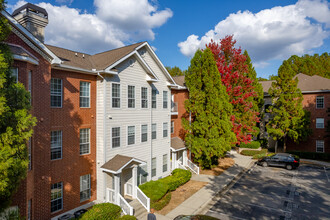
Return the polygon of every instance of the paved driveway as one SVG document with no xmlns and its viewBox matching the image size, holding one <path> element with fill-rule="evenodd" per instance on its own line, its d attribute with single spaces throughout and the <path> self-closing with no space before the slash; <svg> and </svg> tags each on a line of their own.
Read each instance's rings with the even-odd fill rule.
<svg viewBox="0 0 330 220">
<path fill-rule="evenodd" d="M 282 168 L 266 167 L 254 166 L 250 172 L 246 174 L 226 192 L 217 198 L 217 201 L 206 214 L 212 216 L 222 219 L 315 219 L 330 219 L 330 168 L 302 165 L 298 169 L 289 171 Z"/>
</svg>

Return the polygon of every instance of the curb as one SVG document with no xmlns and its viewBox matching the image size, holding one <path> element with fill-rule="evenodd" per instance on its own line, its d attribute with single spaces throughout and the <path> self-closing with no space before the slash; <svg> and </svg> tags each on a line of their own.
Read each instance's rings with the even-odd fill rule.
<svg viewBox="0 0 330 220">
<path fill-rule="evenodd" d="M 225 192 L 230 189 L 232 185 L 233 185 L 246 173 L 251 171 L 256 164 L 255 161 L 251 161 L 247 168 L 243 168 L 240 172 L 233 177 L 232 177 L 230 181 L 224 185 L 224 187 L 211 198 L 208 200 L 196 210 L 193 214 L 201 214 L 203 215 L 218 201 L 218 197 Z"/>
</svg>

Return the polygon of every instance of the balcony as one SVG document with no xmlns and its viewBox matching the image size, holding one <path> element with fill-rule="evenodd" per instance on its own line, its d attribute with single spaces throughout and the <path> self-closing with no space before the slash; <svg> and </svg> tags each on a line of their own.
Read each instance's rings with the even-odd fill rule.
<svg viewBox="0 0 330 220">
<path fill-rule="evenodd" d="M 171 102 L 171 115 L 178 115 L 178 103 L 176 102 Z"/>
</svg>

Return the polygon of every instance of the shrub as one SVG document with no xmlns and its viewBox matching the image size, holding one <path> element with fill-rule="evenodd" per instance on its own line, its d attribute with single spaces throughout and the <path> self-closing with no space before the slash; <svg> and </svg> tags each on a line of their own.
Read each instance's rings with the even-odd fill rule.
<svg viewBox="0 0 330 220">
<path fill-rule="evenodd" d="M 260 153 L 262 154 L 257 154 L 253 156 L 253 159 L 259 159 L 263 158 L 267 156 L 269 157 L 274 155 L 276 153 Z"/>
<path fill-rule="evenodd" d="M 125 215 L 120 218 L 118 219 L 121 220 L 137 220 L 136 217 L 129 215 Z"/>
<path fill-rule="evenodd" d="M 178 179 L 180 183 L 180 185 L 179 186 L 184 184 L 189 181 L 192 175 L 190 171 L 181 169 L 176 169 L 172 171 L 172 175 Z"/>
<path fill-rule="evenodd" d="M 268 139 L 264 138 L 263 139 L 259 139 L 258 141 L 260 144 L 262 148 L 267 148 L 268 146 Z"/>
<path fill-rule="evenodd" d="M 330 153 L 323 153 L 311 152 L 295 151 L 288 151 L 290 152 L 286 152 L 288 153 L 296 155 L 300 157 L 301 158 L 310 159 L 319 160 L 330 161 Z"/>
<path fill-rule="evenodd" d="M 158 180 L 156 181 L 150 181 L 143 184 L 138 187 L 143 191 L 146 196 L 150 198 L 151 202 L 154 202 L 160 200 L 169 190 L 169 186 L 165 183 Z"/>
<path fill-rule="evenodd" d="M 103 204 L 98 204 L 93 206 L 92 208 L 82 215 L 81 220 L 96 220 L 103 219 L 114 220 L 119 218 L 121 213 L 121 208 L 118 206 L 114 204 L 110 203 L 101 203 Z"/>
<path fill-rule="evenodd" d="M 243 155 L 248 156 L 253 156 L 259 154 L 265 154 L 267 153 L 267 149 L 262 149 L 261 151 L 251 150 L 244 150 L 240 153 Z"/>
<path fill-rule="evenodd" d="M 261 144 L 259 144 L 261 143 L 257 141 L 253 141 L 250 143 L 246 143 L 248 144 L 242 143 L 240 144 L 240 148 L 244 148 L 257 149 L 259 148 Z"/>
<path fill-rule="evenodd" d="M 158 181 L 168 185 L 170 191 L 173 191 L 180 186 L 180 184 L 178 178 L 177 178 L 173 176 L 170 176 L 163 178 L 159 180 Z"/>
<path fill-rule="evenodd" d="M 156 210 L 161 210 L 163 208 L 170 202 L 171 198 L 171 192 L 168 192 L 165 196 L 158 201 L 154 202 L 153 201 L 150 205 L 152 209 L 153 208 Z"/>
</svg>

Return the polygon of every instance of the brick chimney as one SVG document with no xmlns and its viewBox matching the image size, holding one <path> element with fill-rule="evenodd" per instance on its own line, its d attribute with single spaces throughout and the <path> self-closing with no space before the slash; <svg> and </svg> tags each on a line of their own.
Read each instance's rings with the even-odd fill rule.
<svg viewBox="0 0 330 220">
<path fill-rule="evenodd" d="M 28 3 L 24 5 L 15 10 L 12 14 L 13 17 L 23 26 L 28 30 L 38 39 L 42 42 L 44 42 L 44 30 L 48 23 L 48 14 L 46 10 L 45 9 L 30 3 Z"/>
</svg>

